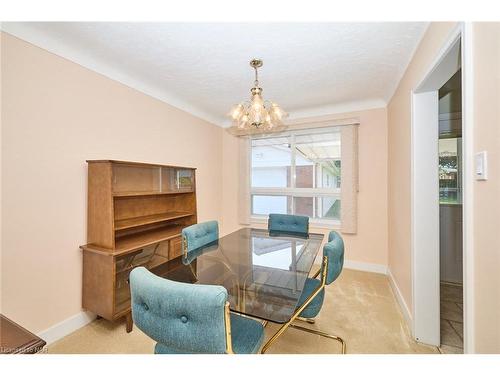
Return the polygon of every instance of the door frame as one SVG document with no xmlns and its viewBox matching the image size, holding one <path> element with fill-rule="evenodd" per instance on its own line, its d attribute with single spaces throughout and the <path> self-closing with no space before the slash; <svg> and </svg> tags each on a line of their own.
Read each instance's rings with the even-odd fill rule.
<svg viewBox="0 0 500 375">
<path fill-rule="evenodd" d="M 439 260 L 439 192 L 437 178 L 437 163 L 438 117 L 428 117 L 436 115 L 435 96 L 440 86 L 440 80 L 451 68 L 450 61 L 451 52 L 456 53 L 457 41 L 460 48 L 462 75 L 462 132 L 463 224 L 464 348 L 464 353 L 474 353 L 473 284 L 473 245 L 472 241 L 473 217 L 473 197 L 472 193 L 473 175 L 473 85 L 473 65 L 472 23 L 459 23 L 448 36 L 442 48 L 419 83 L 414 88 L 411 93 L 411 235 L 412 309 L 412 334 L 416 341 L 438 346 L 440 341 L 439 281 L 440 277 Z M 431 169 L 436 167 L 436 177 L 426 174 L 426 167 Z M 434 142 L 435 147 L 428 148 L 429 142 Z M 418 178 L 431 176 L 427 181 Z"/>
</svg>

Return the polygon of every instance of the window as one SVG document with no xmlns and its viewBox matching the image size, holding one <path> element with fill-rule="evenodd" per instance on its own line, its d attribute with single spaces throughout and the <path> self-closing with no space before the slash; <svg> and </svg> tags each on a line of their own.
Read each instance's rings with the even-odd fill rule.
<svg viewBox="0 0 500 375">
<path fill-rule="evenodd" d="M 462 204 L 462 193 L 461 168 L 461 145 L 462 137 L 452 138 L 439 139 L 439 199 L 441 204 Z"/>
<path fill-rule="evenodd" d="M 296 131 L 273 137 L 253 137 L 251 143 L 251 212 L 253 216 L 266 216 L 270 213 L 278 213 L 304 215 L 319 221 L 340 221 L 341 157 L 341 144 L 340 131 L 336 128 L 324 128 L 315 130 L 301 131 Z"/>
</svg>

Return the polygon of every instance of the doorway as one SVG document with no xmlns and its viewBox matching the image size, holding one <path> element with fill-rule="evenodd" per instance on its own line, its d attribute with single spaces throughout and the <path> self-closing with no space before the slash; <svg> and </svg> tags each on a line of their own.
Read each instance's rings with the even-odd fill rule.
<svg viewBox="0 0 500 375">
<path fill-rule="evenodd" d="M 467 227 L 468 219 L 464 212 L 470 209 L 470 200 L 468 196 L 470 189 L 470 181 L 466 173 L 471 167 L 471 159 L 472 151 L 469 125 L 463 127 L 462 114 L 455 108 L 448 108 L 447 112 L 443 111 L 446 102 L 452 98 L 447 94 L 460 77 L 460 95 L 454 99 L 454 104 L 459 100 L 462 109 L 470 108 L 463 99 L 466 94 L 461 85 L 471 64 L 462 67 L 464 26 L 460 24 L 451 34 L 448 40 L 422 81 L 412 92 L 411 167 L 411 219 L 412 281 L 412 332 L 415 339 L 420 342 L 440 347 L 442 343 L 442 328 L 446 328 L 441 319 L 441 315 L 450 317 L 442 311 L 441 295 L 447 303 L 451 300 L 448 285 L 458 286 L 462 283 L 463 291 L 452 291 L 457 298 L 452 301 L 457 309 L 462 308 L 463 333 L 459 336 L 460 326 L 456 325 L 454 331 L 465 343 L 466 352 L 468 343 L 470 349 L 470 306 L 467 299 L 470 294 L 470 285 L 467 281 L 471 276 L 470 268 L 472 263 L 468 254 L 471 247 L 462 238 L 468 239 Z M 451 214 L 444 208 L 455 203 Z M 460 343 L 455 340 L 456 347 L 452 350 L 461 351 Z M 464 111 L 467 125 L 470 113 Z M 453 248 L 453 252 L 447 251 L 446 246 Z M 456 323 L 460 323 L 457 315 Z"/>
<path fill-rule="evenodd" d="M 461 80 L 462 72 L 460 68 L 438 91 L 439 103 L 439 138 L 438 142 L 439 206 L 440 266 L 440 352 L 454 354 L 463 353 L 463 263 L 462 174 L 462 89 Z"/>
</svg>

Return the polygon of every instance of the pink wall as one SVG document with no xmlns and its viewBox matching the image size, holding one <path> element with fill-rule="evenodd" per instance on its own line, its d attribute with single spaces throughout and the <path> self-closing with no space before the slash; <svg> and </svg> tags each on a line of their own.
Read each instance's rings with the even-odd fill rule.
<svg viewBox="0 0 500 375">
<path fill-rule="evenodd" d="M 411 90 L 415 88 L 426 73 L 428 69 L 442 47 L 447 37 L 457 23 L 432 23 L 429 27 L 415 53 L 393 96 L 388 105 L 388 221 L 389 235 L 388 239 L 389 255 L 389 268 L 402 295 L 411 313 L 412 309 L 411 276 L 411 198 L 410 183 L 411 161 Z"/>
<path fill-rule="evenodd" d="M 488 161 L 489 177 L 487 181 L 474 181 L 473 243 L 474 259 L 474 292 L 475 350 L 480 353 L 500 353 L 500 196 L 500 23 L 474 23 L 472 31 L 473 42 L 474 118 L 474 152 L 488 151 Z"/>
<path fill-rule="evenodd" d="M 500 210 L 500 108 L 500 23 L 474 23 L 472 29 L 473 50 L 472 54 L 473 107 L 473 132 L 474 152 L 488 150 L 489 176 L 488 181 L 473 181 L 472 259 L 474 270 L 472 285 L 473 293 L 472 302 L 474 315 L 472 319 L 474 350 L 479 353 L 500 353 L 500 233 L 498 229 Z M 410 193 L 411 139 L 410 135 L 411 119 L 411 90 L 415 88 L 428 70 L 450 34 L 456 23 L 431 23 L 398 87 L 388 106 L 388 185 L 389 267 L 402 294 L 411 311 L 412 304 L 411 283 L 411 240 Z"/>
<path fill-rule="evenodd" d="M 197 167 L 198 208 L 199 220 L 221 219 L 222 181 L 222 129 L 148 96 L 7 34 L 2 32 L 2 220 L 3 224 L 2 253 L 2 312 L 31 331 L 39 332 L 81 312 L 81 278 L 82 266 L 81 253 L 78 246 L 86 242 L 86 159 L 117 159 L 182 165 Z"/>
<path fill-rule="evenodd" d="M 311 122 L 318 121 L 358 117 L 361 123 L 359 127 L 359 183 L 358 206 L 358 232 L 354 235 L 343 234 L 346 245 L 346 259 L 353 262 L 367 263 L 385 267 L 388 261 L 387 237 L 388 233 L 387 222 L 387 113 L 385 108 L 311 118 Z M 239 173 L 238 156 L 238 146 L 235 138 L 225 132 L 223 136 L 223 199 L 222 215 L 223 219 L 222 232 L 227 233 L 240 227 L 238 221 L 238 177 Z M 334 228 L 316 228 L 312 225 L 311 230 L 316 232 L 327 233 Z"/>
</svg>

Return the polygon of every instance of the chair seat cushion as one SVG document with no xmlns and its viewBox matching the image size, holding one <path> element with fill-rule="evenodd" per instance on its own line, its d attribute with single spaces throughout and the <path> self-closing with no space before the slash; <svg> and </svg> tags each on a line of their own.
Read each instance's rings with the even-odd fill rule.
<svg viewBox="0 0 500 375">
<path fill-rule="evenodd" d="M 246 318 L 246 317 L 231 313 L 231 327 L 232 347 L 234 352 L 238 354 L 246 354 L 259 353 L 264 337 L 264 330 L 262 324 L 254 319 Z M 193 353 L 188 353 L 176 350 L 175 348 L 170 347 L 157 343 L 155 347 L 155 354 L 195 354 Z"/>
<path fill-rule="evenodd" d="M 176 350 L 175 348 L 169 347 L 160 343 L 158 343 L 155 345 L 154 352 L 156 354 L 195 354 L 193 353 L 189 353 L 181 351 Z"/>
<path fill-rule="evenodd" d="M 324 287 L 320 292 L 301 313 L 300 316 L 306 318 L 312 318 L 316 317 L 319 313 L 321 309 L 323 303 L 324 297 Z M 317 279 L 307 278 L 303 291 L 301 295 L 298 303 L 297 308 L 301 306 L 306 300 L 321 284 L 321 281 Z"/>
<path fill-rule="evenodd" d="M 231 334 L 233 351 L 238 354 L 244 354 L 259 353 L 264 337 L 264 328 L 260 322 L 250 318 L 247 318 L 243 316 L 231 313 Z"/>
</svg>

